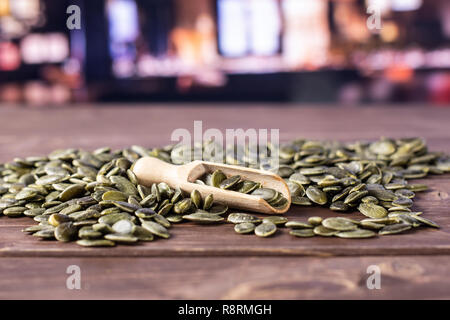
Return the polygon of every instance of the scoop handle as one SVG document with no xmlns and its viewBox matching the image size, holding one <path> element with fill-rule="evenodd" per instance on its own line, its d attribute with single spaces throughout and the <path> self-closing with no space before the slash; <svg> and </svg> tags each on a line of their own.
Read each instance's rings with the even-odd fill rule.
<svg viewBox="0 0 450 320">
<path fill-rule="evenodd" d="M 166 182 L 170 185 L 175 184 L 179 182 L 178 170 L 178 166 L 176 166 L 153 157 L 143 157 L 136 162 L 133 167 L 133 171 L 138 179 L 139 183 L 143 185 L 150 186 L 155 183 Z"/>
<path fill-rule="evenodd" d="M 163 161 L 154 157 L 142 157 L 134 165 L 132 169 L 138 179 L 139 183 L 146 186 L 150 186 L 155 183 L 165 182 L 170 186 L 174 188 L 179 187 L 187 183 L 190 175 L 194 175 L 198 176 L 204 172 L 204 168 L 198 160 L 184 165 L 174 165 Z"/>
</svg>

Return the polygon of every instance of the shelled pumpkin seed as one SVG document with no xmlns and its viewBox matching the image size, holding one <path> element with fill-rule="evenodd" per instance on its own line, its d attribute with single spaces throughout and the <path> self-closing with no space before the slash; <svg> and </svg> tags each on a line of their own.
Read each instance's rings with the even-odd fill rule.
<svg viewBox="0 0 450 320">
<path fill-rule="evenodd" d="M 180 145 L 149 149 L 139 146 L 118 150 L 100 148 L 92 152 L 76 149 L 55 150 L 47 156 L 17 158 L 0 166 L 0 215 L 11 217 L 29 216 L 40 224 L 27 228 L 23 231 L 43 239 L 65 241 L 74 241 L 83 246 L 113 246 L 117 243 L 134 243 L 138 241 L 152 241 L 155 237 L 170 238 L 168 227 L 187 220 L 203 223 L 219 223 L 223 220 L 234 223 L 237 233 L 255 232 L 259 237 L 274 234 L 277 224 L 286 226 L 296 236 L 337 236 L 343 238 L 362 238 L 403 232 L 419 226 L 438 227 L 436 223 L 422 216 L 411 208 L 416 194 L 428 189 L 426 185 L 415 183 L 409 185 L 408 180 L 450 172 L 450 156 L 440 152 L 429 152 L 425 141 L 420 138 L 390 139 L 384 138 L 374 142 L 339 143 L 332 141 L 295 140 L 282 146 L 279 151 L 280 167 L 272 167 L 268 161 L 249 161 L 252 151 L 245 147 L 236 155 L 236 147 L 227 147 L 222 162 L 275 172 L 285 180 L 291 192 L 292 205 L 304 206 L 325 206 L 337 212 L 359 211 L 369 218 L 359 221 L 343 218 L 310 217 L 307 221 L 288 221 L 283 217 L 263 217 L 242 213 L 232 213 L 222 218 L 229 210 L 223 204 L 215 203 L 212 195 L 202 198 L 196 190 L 189 195 L 171 188 L 164 182 L 147 187 L 139 184 L 132 170 L 133 163 L 143 156 L 152 156 L 174 164 L 183 164 L 190 161 L 184 154 L 194 154 L 188 147 Z M 237 176 L 227 177 L 222 171 L 214 171 L 197 182 L 262 198 L 272 206 L 281 207 L 288 201 L 278 192 Z M 272 152 L 272 145 L 257 149 L 259 160 Z M 214 149 L 214 142 L 204 142 L 203 151 Z M 217 161 L 215 157 L 208 158 L 208 153 L 204 153 L 204 161 Z"/>
<path fill-rule="evenodd" d="M 196 183 L 220 188 L 226 190 L 238 192 L 254 196 L 264 200 L 270 205 L 275 208 L 284 208 L 288 203 L 286 199 L 282 194 L 271 188 L 265 188 L 259 183 L 252 181 L 244 180 L 238 175 L 228 177 L 220 170 L 215 170 L 214 172 L 206 174 L 202 178 L 197 180 Z M 296 187 L 299 189 L 301 188 L 298 184 Z"/>
</svg>

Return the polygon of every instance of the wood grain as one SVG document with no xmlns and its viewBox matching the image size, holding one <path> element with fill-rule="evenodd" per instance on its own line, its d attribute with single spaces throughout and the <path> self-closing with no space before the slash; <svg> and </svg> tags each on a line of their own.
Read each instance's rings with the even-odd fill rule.
<svg viewBox="0 0 450 320">
<path fill-rule="evenodd" d="M 448 275 L 449 256 L 435 256 L 429 257 L 405 256 L 401 257 L 305 258 L 281 257 L 218 257 L 209 259 L 188 257 L 182 259 L 166 258 L 56 258 L 6 258 L 0 259 L 0 299 L 254 299 L 450 299 L 450 279 Z M 66 270 L 69 265 L 78 265 L 81 271 L 81 290 L 69 290 L 66 286 L 67 275 Z M 381 273 L 381 289 L 368 290 L 367 280 L 371 273 L 366 270 L 371 265 L 379 266 Z"/>
<path fill-rule="evenodd" d="M 171 228 L 172 238 L 137 245 L 103 249 L 83 248 L 72 243 L 66 244 L 36 239 L 21 232 L 22 228 L 35 223 L 29 218 L 0 218 L 0 298 L 255 298 L 418 298 L 449 298 L 449 283 L 448 270 L 450 247 L 450 176 L 430 176 L 419 181 L 430 186 L 430 191 L 418 194 L 413 208 L 441 225 L 441 229 L 420 229 L 400 235 L 358 240 L 319 237 L 300 239 L 288 235 L 286 230 L 280 229 L 274 237 L 265 239 L 235 234 L 232 225 L 206 226 L 184 223 Z M 156 146 L 169 143 L 172 131 L 179 127 L 193 131 L 193 120 L 203 120 L 203 131 L 209 128 L 224 130 L 228 128 L 280 128 L 280 138 L 284 141 L 300 137 L 349 141 L 357 139 L 373 140 L 383 136 L 401 137 L 410 136 L 422 136 L 427 139 L 430 150 L 450 152 L 450 108 L 410 107 L 357 107 L 273 105 L 131 106 L 118 105 L 114 106 L 74 106 L 70 108 L 33 109 L 0 107 L 0 161 L 7 161 L 17 157 L 45 154 L 57 148 L 75 147 L 92 149 L 106 145 L 119 148 L 134 144 Z M 385 286 L 382 291 L 368 291 L 361 283 L 367 264 L 381 264 L 386 271 Z M 85 271 L 87 287 L 79 292 L 68 291 L 65 287 L 65 266 L 70 263 L 80 264 Z M 287 214 L 287 218 L 303 220 L 314 215 L 329 217 L 339 215 L 327 209 L 294 207 Z M 361 217 L 356 212 L 348 217 Z"/>
</svg>

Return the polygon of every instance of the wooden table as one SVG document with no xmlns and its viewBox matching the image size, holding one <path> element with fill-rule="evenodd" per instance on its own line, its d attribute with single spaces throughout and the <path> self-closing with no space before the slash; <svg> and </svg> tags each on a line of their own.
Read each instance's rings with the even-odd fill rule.
<svg viewBox="0 0 450 320">
<path fill-rule="evenodd" d="M 102 249 L 80 247 L 73 243 L 65 244 L 38 240 L 22 233 L 20 229 L 35 223 L 28 218 L 0 218 L 0 298 L 63 299 L 79 298 L 184 299 L 342 299 L 450 298 L 450 175 L 431 177 L 420 181 L 432 187 L 429 192 L 419 194 L 414 207 L 442 226 L 440 230 L 422 229 L 400 235 L 361 240 L 316 237 L 301 239 L 289 236 L 285 230 L 279 230 L 274 237 L 265 239 L 235 234 L 232 225 L 200 226 L 188 223 L 173 226 L 171 239 L 136 245 Z M 56 148 L 75 147 L 90 149 L 102 146 L 123 147 L 133 144 L 156 146 L 169 143 L 172 131 L 177 128 L 193 129 L 193 120 L 203 120 L 203 129 L 250 128 L 280 128 L 281 141 L 300 137 L 343 140 L 365 139 L 372 140 L 382 136 L 402 137 L 409 136 L 425 136 L 431 150 L 450 151 L 450 109 L 421 106 L 384 107 L 378 106 L 360 107 L 276 105 L 201 105 L 77 106 L 43 109 L 0 107 L 0 161 L 8 161 L 15 157 L 44 154 Z M 287 217 L 303 219 L 313 215 L 329 217 L 337 214 L 326 209 L 295 207 L 288 212 Z M 68 290 L 66 269 L 70 264 L 81 267 L 81 290 Z M 381 271 L 381 290 L 369 290 L 366 285 L 369 265 L 378 265 Z"/>
</svg>

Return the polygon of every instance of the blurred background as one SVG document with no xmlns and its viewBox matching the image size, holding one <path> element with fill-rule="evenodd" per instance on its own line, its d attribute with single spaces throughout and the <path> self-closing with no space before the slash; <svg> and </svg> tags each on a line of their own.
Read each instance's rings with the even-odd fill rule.
<svg viewBox="0 0 450 320">
<path fill-rule="evenodd" d="M 450 106 L 450 1 L 446 0 L 88 0 L 0 0 L 0 104 L 43 106 L 82 102 L 119 102 L 252 101 L 359 104 L 372 103 L 420 103 Z M 81 29 L 69 30 L 66 24 L 71 14 L 66 11 L 71 4 L 81 8 Z M 367 8 L 374 8 L 381 16 L 381 28 L 368 28 L 367 23 L 373 12 Z"/>
</svg>

